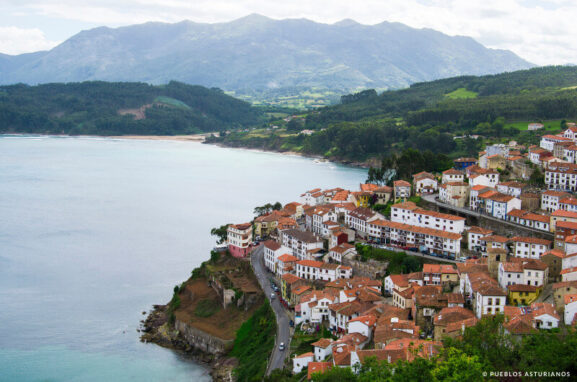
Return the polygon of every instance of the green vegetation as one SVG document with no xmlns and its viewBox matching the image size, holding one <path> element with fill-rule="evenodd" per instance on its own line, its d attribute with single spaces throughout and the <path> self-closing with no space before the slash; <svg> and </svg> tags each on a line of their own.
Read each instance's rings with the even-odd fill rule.
<svg viewBox="0 0 577 382">
<path fill-rule="evenodd" d="M 355 374 L 350 368 L 333 368 L 322 374 L 314 374 L 312 381 L 349 381 L 353 382 L 386 381 L 396 382 L 421 381 L 480 381 L 486 379 L 483 373 L 498 372 L 564 372 L 574 376 L 577 371 L 577 360 L 574 356 L 574 350 L 577 345 L 577 331 L 570 327 L 565 334 L 558 331 L 543 331 L 518 339 L 504 332 L 503 325 L 503 315 L 484 317 L 475 327 L 467 328 L 462 339 L 445 339 L 438 355 L 428 359 L 417 357 L 413 362 L 399 361 L 393 364 L 373 358 L 367 359 L 364 365 L 360 366 Z M 290 376 L 278 372 L 278 381 L 297 381 L 301 376 Z M 539 378 L 524 378 L 531 381 Z"/>
<path fill-rule="evenodd" d="M 464 88 L 459 88 L 452 92 L 445 95 L 447 98 L 454 99 L 459 99 L 476 98 L 478 95 L 478 93 L 471 91 L 470 91 L 463 87 Z"/>
<path fill-rule="evenodd" d="M 230 355 L 236 357 L 239 361 L 239 366 L 234 370 L 238 381 L 261 381 L 266 371 L 268 359 L 274 346 L 276 326 L 276 322 L 274 314 L 267 300 L 254 314 L 251 318 L 244 323 L 237 332 L 233 348 Z"/>
<path fill-rule="evenodd" d="M 396 252 L 361 244 L 356 244 L 356 249 L 362 261 L 366 261 L 370 259 L 389 263 L 387 270 L 387 274 L 398 274 L 416 272 L 422 271 L 423 265 L 425 262 L 430 263 L 444 263 L 441 261 L 435 261 L 421 257 L 409 255 L 403 252 Z"/>
<path fill-rule="evenodd" d="M 302 127 L 289 129 L 261 130 L 258 136 L 245 133 L 237 133 L 211 140 L 235 147 L 248 147 L 281 151 L 290 150 L 347 162 L 362 162 L 372 159 L 380 160 L 394 153 L 401 153 L 406 149 L 429 150 L 436 154 L 445 155 L 445 159 L 454 159 L 460 156 L 476 156 L 481 147 L 486 143 L 500 142 L 506 139 L 514 139 L 523 144 L 536 144 L 542 134 L 555 131 L 558 125 L 552 121 L 577 118 L 577 67 L 553 66 L 487 76 L 465 76 L 414 84 L 407 89 L 387 91 L 379 95 L 375 90 L 369 90 L 341 97 L 341 104 L 323 108 L 307 113 Z M 546 121 L 547 128 L 541 131 L 530 131 L 515 124 L 519 121 Z M 300 128 L 315 131 L 312 135 L 297 134 Z"/>
<path fill-rule="evenodd" d="M 283 206 L 282 205 L 281 203 L 277 201 L 278 202 L 272 203 L 267 203 L 264 205 L 255 207 L 253 213 L 257 216 L 265 215 L 271 213 L 269 212 L 281 210 Z"/>
<path fill-rule="evenodd" d="M 209 317 L 213 315 L 222 308 L 220 302 L 215 300 L 209 299 L 205 299 L 198 302 L 194 314 L 199 317 L 205 317 L 203 318 Z"/>
<path fill-rule="evenodd" d="M 173 292 L 173 296 L 171 300 L 168 305 L 167 314 L 169 318 L 170 323 L 173 324 L 175 320 L 175 316 L 174 312 L 179 308 L 181 304 L 181 300 L 179 294 L 181 291 L 181 287 L 183 287 L 178 285 L 174 287 Z"/>
<path fill-rule="evenodd" d="M 226 224 L 219 227 L 212 228 L 210 232 L 212 236 L 216 236 L 217 238 L 217 244 L 222 244 L 226 242 L 227 236 L 227 227 L 231 224 Z"/>
<path fill-rule="evenodd" d="M 311 351 L 312 347 L 311 344 L 323 338 L 331 338 L 336 339 L 336 337 L 333 337 L 328 329 L 323 326 L 321 326 L 319 331 L 314 333 L 310 334 L 301 330 L 296 330 L 292 338 L 290 346 L 291 358 L 293 354 L 298 355 Z"/>
<path fill-rule="evenodd" d="M 22 85 L 0 86 L 0 133 L 29 133 L 111 135 L 171 135 L 201 133 L 257 124 L 264 117 L 261 111 L 252 107 L 247 103 L 226 95 L 218 89 L 211 89 L 174 82 L 161 86 L 154 86 L 142 83 L 82 82 L 84 83 L 51 84 L 32 86 Z"/>
</svg>

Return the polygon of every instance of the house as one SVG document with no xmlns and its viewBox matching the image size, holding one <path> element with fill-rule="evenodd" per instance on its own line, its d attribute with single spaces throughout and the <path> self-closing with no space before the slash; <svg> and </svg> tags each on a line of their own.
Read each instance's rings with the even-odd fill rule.
<svg viewBox="0 0 577 382">
<path fill-rule="evenodd" d="M 276 273 L 277 262 L 279 257 L 284 254 L 290 251 L 288 248 L 282 246 L 278 243 L 272 240 L 268 240 L 263 243 L 264 251 L 264 257 L 265 265 L 271 272 Z"/>
<path fill-rule="evenodd" d="M 356 249 L 354 245 L 345 242 L 329 249 L 329 258 L 333 261 L 337 263 L 342 263 L 343 258 L 347 257 L 351 258 L 355 258 L 357 255 Z"/>
<path fill-rule="evenodd" d="M 364 309 L 363 305 L 358 301 L 354 300 L 350 301 L 332 304 L 328 306 L 329 312 L 329 318 L 330 326 L 331 330 L 335 330 L 339 332 L 346 332 L 348 326 L 348 322 L 352 319 L 358 317 Z"/>
<path fill-rule="evenodd" d="M 489 315 L 495 315 L 503 312 L 503 308 L 506 303 L 506 293 L 499 285 L 497 281 L 490 277 L 488 273 L 468 273 L 466 276 L 471 289 L 471 294 L 472 304 L 476 316 L 479 320 L 482 316 Z"/>
<path fill-rule="evenodd" d="M 345 224 L 347 225 L 362 237 L 366 236 L 368 223 L 372 222 L 378 219 L 384 219 L 383 215 L 372 210 L 368 208 L 363 207 L 359 207 L 354 210 L 349 212 L 345 216 Z"/>
<path fill-rule="evenodd" d="M 548 251 L 541 256 L 540 260 L 547 265 L 548 269 L 548 275 L 549 279 L 548 282 L 556 282 L 561 281 L 560 273 L 562 269 L 562 261 L 565 256 L 565 252 L 557 249 L 553 249 Z"/>
<path fill-rule="evenodd" d="M 357 207 L 369 207 L 373 194 L 374 193 L 370 192 L 361 191 L 359 192 L 352 192 L 352 199 Z"/>
<path fill-rule="evenodd" d="M 474 158 L 468 158 L 462 157 L 455 160 L 454 161 L 454 168 L 457 170 L 463 170 L 468 167 L 473 165 L 477 165 L 478 161 Z"/>
<path fill-rule="evenodd" d="M 495 188 L 499 182 L 500 173 L 496 169 L 492 168 L 482 168 L 478 166 L 469 166 L 465 171 L 467 178 L 471 181 L 474 177 L 483 175 L 487 179 L 480 181 L 476 184 L 481 184 L 493 188 Z"/>
<path fill-rule="evenodd" d="M 577 163 L 577 147 L 574 143 L 570 145 L 564 147 L 563 155 L 562 159 L 566 160 L 569 163 Z"/>
<path fill-rule="evenodd" d="M 492 230 L 486 229 L 476 226 L 472 226 L 467 232 L 468 251 L 473 251 L 480 252 L 482 249 L 481 242 L 481 238 L 491 235 L 493 232 Z"/>
<path fill-rule="evenodd" d="M 564 321 L 565 325 L 570 326 L 575 324 L 575 316 L 577 312 L 577 294 L 566 294 L 564 297 Z"/>
<path fill-rule="evenodd" d="M 528 126 L 528 130 L 531 131 L 539 130 L 543 128 L 544 126 L 543 124 L 539 123 L 529 123 Z"/>
<path fill-rule="evenodd" d="M 310 362 L 308 365 L 307 379 L 310 380 L 312 379 L 313 375 L 318 374 L 322 374 L 333 367 L 333 363 L 331 362 Z"/>
<path fill-rule="evenodd" d="M 539 295 L 539 288 L 535 286 L 531 285 L 521 284 L 513 284 L 507 286 L 509 304 L 514 305 L 521 305 L 523 306 L 528 305 L 535 301 Z"/>
<path fill-rule="evenodd" d="M 496 187 L 497 191 L 503 194 L 510 195 L 519 198 L 528 185 L 524 183 L 513 181 L 508 182 L 503 182 L 499 183 Z"/>
<path fill-rule="evenodd" d="M 317 235 L 323 235 L 323 223 L 331 222 L 338 226 L 337 222 L 338 218 L 334 205 L 330 204 L 326 204 L 322 205 L 318 205 L 305 211 L 305 224 L 306 230 L 312 232 Z"/>
<path fill-rule="evenodd" d="M 316 362 L 322 361 L 332 353 L 333 340 L 329 338 L 321 338 L 321 339 L 311 344 L 314 350 L 314 357 Z"/>
<path fill-rule="evenodd" d="M 438 182 L 432 174 L 425 172 L 421 172 L 413 175 L 413 185 L 415 190 L 415 194 L 419 195 L 424 194 L 430 194 L 435 193 L 438 189 Z"/>
<path fill-rule="evenodd" d="M 411 185 L 409 182 L 402 180 L 398 180 L 393 182 L 394 190 L 394 196 L 395 200 L 397 200 L 403 198 L 409 198 L 411 195 Z"/>
<path fill-rule="evenodd" d="M 487 193 L 479 195 L 480 205 L 481 203 L 481 209 L 487 214 L 494 217 L 501 219 L 506 220 L 509 212 L 515 209 L 521 209 L 521 200 L 512 196 L 499 193 L 495 193 L 491 192 L 491 194 Z"/>
<path fill-rule="evenodd" d="M 551 232 L 555 232 L 556 230 L 556 226 L 558 222 L 568 222 L 577 223 L 577 212 L 567 211 L 559 209 L 551 213 L 551 217 L 550 228 Z"/>
<path fill-rule="evenodd" d="M 420 227 L 426 227 L 461 234 L 465 228 L 465 218 L 459 216 L 441 213 L 424 209 L 417 207 L 415 203 L 409 201 L 407 202 L 395 204 L 391 206 L 391 221 Z"/>
<path fill-rule="evenodd" d="M 566 191 L 577 191 L 577 164 L 565 163 L 552 163 L 545 170 L 545 184 L 549 190 Z"/>
<path fill-rule="evenodd" d="M 418 339 L 419 337 L 420 328 L 412 321 L 404 319 L 402 318 L 407 316 L 404 314 L 387 314 L 379 318 L 374 333 L 374 343 L 376 349 L 383 349 L 390 343 L 396 340 L 403 339 Z"/>
<path fill-rule="evenodd" d="M 513 244 L 513 250 L 512 252 L 513 256 L 523 258 L 540 259 L 542 255 L 550 249 L 551 245 L 551 241 L 543 239 L 539 239 L 534 237 L 528 237 L 516 236 L 510 239 Z"/>
<path fill-rule="evenodd" d="M 542 136 L 540 143 L 540 147 L 544 149 L 553 152 L 555 143 L 562 142 L 569 142 L 573 141 L 569 138 L 567 138 L 562 136 L 554 135 L 548 135 L 550 134 Z"/>
<path fill-rule="evenodd" d="M 490 180 L 489 177 L 483 174 L 474 174 L 469 177 L 469 183 L 471 187 L 479 186 L 488 187 L 494 187 L 494 186 Z"/>
<path fill-rule="evenodd" d="M 386 204 L 392 199 L 393 195 L 393 188 L 391 187 L 385 186 L 381 186 L 373 191 L 375 200 L 375 204 Z"/>
<path fill-rule="evenodd" d="M 413 306 L 411 308 L 415 323 L 424 330 L 428 331 L 433 329 L 433 320 L 435 315 L 442 309 L 448 306 L 447 299 L 443 298 L 441 286 L 429 285 L 428 286 L 416 287 L 413 296 Z"/>
<path fill-rule="evenodd" d="M 294 273 L 296 267 L 296 263 L 299 259 L 296 257 L 286 253 L 277 258 L 275 272 L 277 275 L 282 277 L 286 273 Z M 266 246 L 265 249 L 266 252 Z"/>
<path fill-rule="evenodd" d="M 518 284 L 531 285 L 540 288 L 544 287 L 548 280 L 548 269 L 545 263 L 538 260 L 521 260 L 523 261 L 505 262 L 501 262 L 499 265 L 498 281 L 500 286 L 505 289 L 508 286 Z"/>
<path fill-rule="evenodd" d="M 352 277 L 352 269 L 351 267 L 338 264 L 331 264 L 320 261 L 310 260 L 300 260 L 296 262 L 296 275 L 301 278 L 306 280 L 310 280 L 333 281 L 337 279 L 348 278 Z"/>
<path fill-rule="evenodd" d="M 464 208 L 469 198 L 470 187 L 468 183 L 460 182 L 451 182 L 443 184 L 439 187 L 439 200 L 444 203 L 457 207 Z"/>
<path fill-rule="evenodd" d="M 300 202 L 303 206 L 304 205 L 314 206 L 318 204 L 322 204 L 324 202 L 324 198 L 323 193 L 322 193 L 320 188 L 316 188 L 311 190 L 310 190 L 300 195 Z"/>
<path fill-rule="evenodd" d="M 562 281 L 552 285 L 553 295 L 556 309 L 559 311 L 562 311 L 564 307 L 564 296 L 572 294 L 577 294 L 577 281 Z"/>
<path fill-rule="evenodd" d="M 469 199 L 469 208 L 474 211 L 477 211 L 479 208 L 479 200 L 478 195 L 486 193 L 490 191 L 496 191 L 491 188 L 486 186 L 481 185 L 477 185 L 470 188 Z"/>
<path fill-rule="evenodd" d="M 294 303 L 291 301 L 292 293 L 292 289 L 296 288 L 303 285 L 306 285 L 306 281 L 290 273 L 284 273 L 281 278 L 281 294 L 284 300 L 292 304 Z"/>
<path fill-rule="evenodd" d="M 508 213 L 507 220 L 514 223 L 541 230 L 541 231 L 550 232 L 550 219 L 551 219 L 549 215 L 541 215 L 537 214 L 521 209 L 514 209 Z"/>
<path fill-rule="evenodd" d="M 531 313 L 533 320 L 534 326 L 538 329 L 552 329 L 557 328 L 560 320 L 561 320 L 555 309 L 553 304 L 545 303 L 537 303 L 535 302 L 530 305 L 531 309 Z"/>
<path fill-rule="evenodd" d="M 400 290 L 401 291 L 409 288 L 408 275 L 397 274 L 395 275 L 388 275 L 384 280 L 384 287 L 385 293 L 392 294 L 394 289 Z"/>
<path fill-rule="evenodd" d="M 416 286 L 411 284 L 408 288 L 404 289 L 393 289 L 393 306 L 397 307 L 401 309 L 409 309 L 413 307 L 413 298 Z"/>
<path fill-rule="evenodd" d="M 474 314 L 471 310 L 460 307 L 447 307 L 440 310 L 440 311 L 434 318 L 434 341 L 440 341 L 445 337 L 455 338 L 461 336 L 464 332 L 465 328 L 473 326 L 478 322 Z"/>
<path fill-rule="evenodd" d="M 379 219 L 374 221 L 369 224 L 369 237 L 380 242 L 408 248 L 418 248 L 422 251 L 448 256 L 452 258 L 457 258 L 461 252 L 460 245 L 462 236 L 459 234 L 431 228 L 421 227 Z"/>
<path fill-rule="evenodd" d="M 347 333 L 359 333 L 368 338 L 373 338 L 373 332 L 375 328 L 376 321 L 376 317 L 373 315 L 364 315 L 351 319 L 348 323 L 348 328 Z"/>
<path fill-rule="evenodd" d="M 291 202 L 289 203 L 288 203 L 284 206 L 282 211 L 283 211 L 289 215 L 292 219 L 297 220 L 301 218 L 304 212 L 304 209 L 302 204 L 297 202 Z"/>
<path fill-rule="evenodd" d="M 566 211 L 571 211 L 576 212 L 577 210 L 577 198 L 571 197 L 566 197 L 559 200 L 559 208 Z"/>
<path fill-rule="evenodd" d="M 295 324 L 299 324 L 302 322 L 309 322 L 314 324 L 318 324 L 329 320 L 329 313 L 328 306 L 338 302 L 338 297 L 333 293 L 327 290 L 319 291 L 321 290 L 310 290 L 300 297 L 300 301 L 295 307 Z"/>
<path fill-rule="evenodd" d="M 297 374 L 299 373 L 306 368 L 308 369 L 309 362 L 310 363 L 314 361 L 314 355 L 312 352 L 308 352 L 303 354 L 297 356 L 297 355 L 292 359 L 293 363 L 293 374 Z"/>
<path fill-rule="evenodd" d="M 445 184 L 447 183 L 462 182 L 464 181 L 464 176 L 465 176 L 463 172 L 455 169 L 451 169 L 444 171 L 442 174 L 442 183 Z"/>
<path fill-rule="evenodd" d="M 496 155 L 488 156 L 487 159 L 487 169 L 505 169 L 506 165 L 507 162 L 505 157 L 498 154 L 494 154 Z"/>
<path fill-rule="evenodd" d="M 252 223 L 244 223 L 242 224 L 230 224 L 227 228 L 227 244 L 229 252 L 235 257 L 240 258 L 246 257 L 250 253 L 252 249 L 253 236 Z"/>
<path fill-rule="evenodd" d="M 254 221 L 254 235 L 262 238 L 271 236 L 276 229 L 280 229 L 295 228 L 297 224 L 295 220 L 287 216 L 290 213 L 281 211 L 272 211 L 271 213 L 267 214 L 257 217 Z M 281 223 L 281 227 L 279 227 L 279 222 Z"/>
<path fill-rule="evenodd" d="M 481 252 L 485 255 L 492 249 L 503 249 L 508 252 L 507 244 L 510 240 L 508 238 L 498 235 L 491 234 L 480 239 L 480 246 Z"/>
<path fill-rule="evenodd" d="M 570 268 L 566 268 L 561 270 L 560 275 L 562 279 L 562 281 L 573 281 L 577 280 L 577 267 L 572 267 Z"/>
<path fill-rule="evenodd" d="M 300 259 L 313 259 L 311 252 L 317 249 L 323 249 L 324 245 L 322 239 L 310 232 L 302 231 L 295 229 L 289 229 L 281 232 L 281 244 L 290 249 L 293 255 Z"/>
<path fill-rule="evenodd" d="M 457 285 L 459 282 L 458 273 L 456 269 L 450 265 L 432 264 L 425 263 L 427 264 L 423 264 L 423 281 L 424 285 L 439 285 L 444 286 Z"/>
</svg>

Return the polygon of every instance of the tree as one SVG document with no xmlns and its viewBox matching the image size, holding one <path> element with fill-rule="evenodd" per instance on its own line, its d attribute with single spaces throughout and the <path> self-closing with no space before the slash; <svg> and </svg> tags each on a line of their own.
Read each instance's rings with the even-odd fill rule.
<svg viewBox="0 0 577 382">
<path fill-rule="evenodd" d="M 445 350 L 445 356 L 443 361 L 438 363 L 432 371 L 432 375 L 436 381 L 447 381 L 452 382 L 469 381 L 482 380 L 482 374 L 483 366 L 479 361 L 477 356 L 469 356 L 462 351 L 454 348 L 449 348 Z"/>
<path fill-rule="evenodd" d="M 528 182 L 533 185 L 540 186 L 544 186 L 545 184 L 544 179 L 544 175 L 540 170 L 539 168 L 534 168 L 534 170 L 530 177 Z"/>
<path fill-rule="evenodd" d="M 278 201 L 273 204 L 271 203 L 266 203 L 265 205 L 256 207 L 254 208 L 253 212 L 257 217 L 259 216 L 266 215 L 275 210 L 277 211 L 282 209 L 283 205 Z"/>
<path fill-rule="evenodd" d="M 217 244 L 221 244 L 225 242 L 227 238 L 227 227 L 231 224 L 226 224 L 216 228 L 212 228 L 210 232 L 212 236 L 216 236 L 217 238 Z"/>
</svg>

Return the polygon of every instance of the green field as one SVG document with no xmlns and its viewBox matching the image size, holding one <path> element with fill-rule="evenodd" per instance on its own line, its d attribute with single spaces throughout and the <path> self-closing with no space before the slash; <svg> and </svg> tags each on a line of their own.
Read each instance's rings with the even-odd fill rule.
<svg viewBox="0 0 577 382">
<path fill-rule="evenodd" d="M 544 125 L 543 129 L 536 131 L 553 131 L 561 129 L 561 119 L 554 120 L 538 121 Z M 528 131 L 528 123 L 539 122 L 537 121 L 519 121 L 515 122 L 508 122 L 504 125 L 507 127 L 512 127 L 520 131 Z"/>
<path fill-rule="evenodd" d="M 165 96 L 159 96 L 155 98 L 154 102 L 156 103 L 160 103 L 179 108 L 187 109 L 191 109 L 188 105 L 183 102 L 173 98 Z"/>
<path fill-rule="evenodd" d="M 465 88 L 458 88 L 458 89 L 452 92 L 445 95 L 447 98 L 454 99 L 462 99 L 477 98 L 478 94 L 478 93 L 471 91 L 470 91 Z"/>
</svg>

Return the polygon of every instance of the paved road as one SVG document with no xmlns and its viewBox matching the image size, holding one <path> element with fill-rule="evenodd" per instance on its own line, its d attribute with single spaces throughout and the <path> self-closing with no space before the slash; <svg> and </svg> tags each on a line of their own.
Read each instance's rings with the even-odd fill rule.
<svg viewBox="0 0 577 382">
<path fill-rule="evenodd" d="M 444 203 L 437 200 L 438 194 L 433 194 L 429 195 L 423 195 L 422 198 L 428 202 L 438 205 L 440 207 L 478 218 L 481 217 L 494 221 L 500 224 L 508 225 L 514 227 L 518 229 L 540 234 L 549 238 L 553 238 L 553 233 L 529 227 L 508 221 L 501 219 L 496 218 L 492 216 L 475 212 L 467 208 L 455 207 Z"/>
<path fill-rule="evenodd" d="M 278 296 L 271 300 L 270 297 L 273 292 L 269 279 L 270 275 L 264 265 L 264 246 L 260 245 L 251 253 L 251 264 L 263 291 L 269 300 L 272 308 L 276 316 L 277 326 L 277 334 L 275 344 L 272 355 L 270 359 L 267 371 L 267 376 L 273 370 L 283 368 L 285 359 L 289 352 L 289 347 L 291 336 L 289 324 L 289 318 L 287 312 L 279 301 Z M 279 350 L 279 345 L 282 341 L 285 345 L 285 351 Z"/>
</svg>

